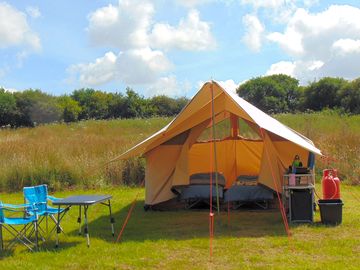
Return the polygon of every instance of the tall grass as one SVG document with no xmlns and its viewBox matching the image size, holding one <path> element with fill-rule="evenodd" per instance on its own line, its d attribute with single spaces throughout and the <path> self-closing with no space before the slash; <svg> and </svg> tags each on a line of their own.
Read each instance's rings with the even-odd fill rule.
<svg viewBox="0 0 360 270">
<path fill-rule="evenodd" d="M 278 120 L 287 125 L 311 139 L 324 155 L 331 159 L 317 158 L 317 165 L 318 173 L 325 168 L 338 168 L 341 179 L 347 181 L 352 184 L 360 184 L 360 115 L 349 116 L 340 114 L 335 111 L 330 110 L 317 113 L 287 114 L 282 114 L 275 116 Z"/>
<path fill-rule="evenodd" d="M 117 184 L 129 183 L 136 183 L 141 182 L 144 172 L 144 162 L 136 158 L 125 162 L 116 162 L 103 166 L 107 162 L 138 142 L 164 126 L 170 120 L 166 118 L 155 118 L 148 120 L 137 119 L 129 120 L 89 121 L 70 124 L 55 124 L 30 128 L 23 128 L 15 130 L 0 130 L 0 190 L 13 191 L 20 190 L 23 186 L 46 182 L 52 190 L 59 190 L 76 186 L 88 188 Z M 136 169 L 130 171 L 130 167 Z"/>
<path fill-rule="evenodd" d="M 148 120 L 139 119 L 127 120 L 87 121 L 69 124 L 54 124 L 32 128 L 23 128 L 15 130 L 6 129 L 0 130 L 0 191 L 13 191 L 20 190 L 23 186 L 41 183 L 47 183 L 52 190 L 59 190 L 74 187 L 92 188 L 123 184 L 139 184 L 144 178 L 144 160 L 136 158 L 121 162 L 115 162 L 102 166 L 108 161 L 117 156 L 132 146 L 161 128 L 171 120 L 167 118 L 153 118 Z M 317 162 L 318 173 L 327 166 L 333 166 L 339 169 L 341 178 L 355 184 L 360 184 L 360 116 L 345 116 L 330 111 L 310 114 L 287 114 L 275 115 L 280 121 L 313 140 L 318 148 L 322 150 L 324 154 L 336 158 L 337 162 L 329 165 L 323 164 L 320 158 Z"/>
</svg>

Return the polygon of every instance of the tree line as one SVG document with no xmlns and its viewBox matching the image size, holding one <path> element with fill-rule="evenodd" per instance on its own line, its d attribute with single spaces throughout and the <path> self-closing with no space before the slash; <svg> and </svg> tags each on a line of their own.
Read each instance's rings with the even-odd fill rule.
<svg viewBox="0 0 360 270">
<path fill-rule="evenodd" d="M 274 75 L 254 78 L 240 85 L 236 90 L 239 95 L 260 109 L 268 113 L 290 113 L 310 111 L 320 111 L 324 109 L 335 109 L 341 112 L 351 114 L 360 114 L 360 78 L 350 81 L 341 78 L 325 77 L 317 81 L 312 82 L 305 86 L 300 86 L 298 80 L 289 76 L 280 74 L 281 75 Z"/>
<path fill-rule="evenodd" d="M 163 95 L 146 98 L 140 95 L 130 88 L 126 89 L 125 94 L 119 93 L 110 93 L 89 88 L 75 90 L 69 95 L 54 96 L 38 90 L 29 89 L 24 91 L 11 93 L 0 87 L 0 126 L 20 127 L 25 126 L 30 127 L 40 124 L 62 121 L 67 122 L 73 122 L 81 120 L 94 119 L 129 118 L 146 118 L 156 116 L 174 116 L 179 113 L 189 100 L 185 97 L 171 98 Z M 360 114 L 360 78 L 350 81 L 340 78 L 325 77 L 306 86 L 300 86 L 298 80 L 286 75 L 273 75 L 253 78 L 239 86 L 236 91 L 243 98 L 267 113 L 292 113 L 308 111 L 319 111 L 326 108 L 339 110 L 344 113 L 355 114 Z"/>
<path fill-rule="evenodd" d="M 184 97 L 176 98 L 172 98 L 162 95 L 146 98 L 140 95 L 130 88 L 126 89 L 125 94 L 117 93 L 108 93 L 90 88 L 74 90 L 70 95 L 55 96 L 45 93 L 40 90 L 29 89 L 24 91 L 11 93 L 0 88 L 0 126 L 4 126 L 19 127 L 23 126 L 30 127 L 40 124 L 63 121 L 64 122 L 73 122 L 81 120 L 96 119 L 131 118 L 146 118 L 156 116 L 173 116 L 179 113 L 182 108 L 187 104 L 188 99 Z"/>
</svg>

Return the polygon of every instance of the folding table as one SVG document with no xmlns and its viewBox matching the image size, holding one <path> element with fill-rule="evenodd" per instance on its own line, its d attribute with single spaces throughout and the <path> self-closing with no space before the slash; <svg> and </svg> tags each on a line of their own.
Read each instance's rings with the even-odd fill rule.
<svg viewBox="0 0 360 270">
<path fill-rule="evenodd" d="M 81 209 L 83 206 L 84 212 L 84 232 L 87 239 L 87 244 L 89 248 L 90 244 L 90 240 L 88 226 L 88 220 L 87 211 L 89 206 L 99 203 L 109 207 L 111 228 L 112 230 L 112 234 L 114 237 L 114 219 L 112 216 L 111 206 L 110 199 L 113 197 L 109 195 L 75 195 L 77 196 L 72 196 L 54 201 L 52 205 L 56 205 L 60 209 L 61 206 L 66 207 L 67 210 L 73 206 L 79 206 L 79 215 L 78 219 L 79 227 L 79 234 L 81 234 Z M 57 222 L 56 247 L 60 246 L 59 245 L 59 239 L 58 234 L 61 232 L 60 227 L 60 214 L 58 214 Z"/>
</svg>

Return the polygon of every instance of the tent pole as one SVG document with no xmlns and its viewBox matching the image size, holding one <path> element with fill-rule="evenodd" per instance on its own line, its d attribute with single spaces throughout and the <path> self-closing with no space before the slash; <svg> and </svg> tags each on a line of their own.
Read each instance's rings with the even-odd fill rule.
<svg viewBox="0 0 360 270">
<path fill-rule="evenodd" d="M 216 136 L 215 127 L 215 120 L 214 101 L 214 97 L 213 84 L 213 80 L 210 87 L 211 89 L 211 105 L 212 111 L 212 135 L 214 150 L 214 156 L 215 174 L 216 192 L 217 213 L 220 214 L 219 196 L 218 181 L 218 173 L 217 158 L 216 139 L 215 141 Z"/>
</svg>

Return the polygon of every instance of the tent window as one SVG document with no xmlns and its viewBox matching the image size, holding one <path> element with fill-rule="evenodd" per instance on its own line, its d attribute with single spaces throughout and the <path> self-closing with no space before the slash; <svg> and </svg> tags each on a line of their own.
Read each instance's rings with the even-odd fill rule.
<svg viewBox="0 0 360 270">
<path fill-rule="evenodd" d="M 215 124 L 215 139 L 219 140 L 227 138 L 230 136 L 230 130 L 231 126 L 229 118 L 228 118 Z M 198 138 L 197 141 L 200 142 L 208 141 L 212 139 L 212 126 L 210 126 L 205 129 Z"/>
<path fill-rule="evenodd" d="M 253 140 L 260 140 L 261 138 L 257 132 L 255 131 L 253 127 L 251 127 L 247 121 L 241 118 L 240 117 L 238 121 L 239 127 L 239 135 L 243 138 Z"/>
<path fill-rule="evenodd" d="M 167 141 L 162 144 L 163 145 L 183 145 L 188 137 L 190 130 L 186 130 L 188 131 L 183 132 Z"/>
</svg>

